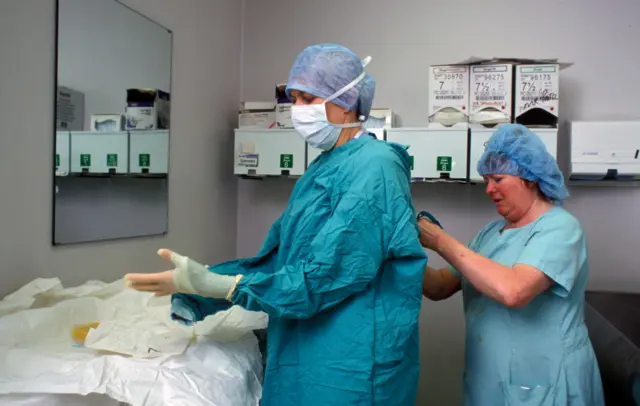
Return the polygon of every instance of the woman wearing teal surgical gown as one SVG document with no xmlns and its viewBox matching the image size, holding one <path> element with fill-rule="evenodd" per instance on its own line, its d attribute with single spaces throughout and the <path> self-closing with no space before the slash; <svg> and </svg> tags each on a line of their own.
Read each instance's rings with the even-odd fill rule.
<svg viewBox="0 0 640 406">
<path fill-rule="evenodd" d="M 423 283 L 423 295 L 433 300 L 442 300 L 462 289 L 466 324 L 466 348 L 464 382 L 465 405 L 473 406 L 526 405 L 547 406 L 603 406 L 604 402 L 600 374 L 584 321 L 584 296 L 588 273 L 588 256 L 584 233 L 578 220 L 559 205 L 568 195 L 561 172 L 540 139 L 525 127 L 513 124 L 500 126 L 487 143 L 485 151 L 478 163 L 478 172 L 487 180 L 486 192 L 503 218 L 489 224 L 466 246 L 452 238 L 433 219 L 423 218 L 419 222 L 422 244 L 440 254 L 452 266 L 437 270 L 427 267 Z"/>
<path fill-rule="evenodd" d="M 269 314 L 267 361 L 262 402 L 263 406 L 326 406 L 369 405 L 402 406 L 415 404 L 419 367 L 418 319 L 422 298 L 421 283 L 427 259 L 418 237 L 419 233 L 410 195 L 410 160 L 405 148 L 377 140 L 361 128 L 373 105 L 374 81 L 364 70 L 366 63 L 346 48 L 334 44 L 308 47 L 297 57 L 289 77 L 287 91 L 293 103 L 292 118 L 294 128 L 310 146 L 324 151 L 296 184 L 284 213 L 270 229 L 263 247 L 255 258 L 232 261 L 208 268 L 165 249 L 159 253 L 176 264 L 175 270 L 150 275 L 127 275 L 128 283 L 135 289 L 154 292 L 159 295 L 172 294 L 172 311 L 175 318 L 184 322 L 195 322 L 232 304 Z"/>
</svg>

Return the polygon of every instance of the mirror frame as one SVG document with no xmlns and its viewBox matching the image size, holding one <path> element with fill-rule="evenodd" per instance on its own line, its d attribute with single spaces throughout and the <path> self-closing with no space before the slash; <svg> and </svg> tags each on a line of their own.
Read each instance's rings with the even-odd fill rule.
<svg viewBox="0 0 640 406">
<path fill-rule="evenodd" d="M 169 234 L 169 206 L 168 208 L 171 159 L 171 138 L 172 128 L 169 128 L 168 153 L 167 159 L 169 170 L 166 175 L 167 187 L 167 202 L 166 231 L 161 234 L 133 236 L 127 236 L 97 240 L 91 240 L 68 243 L 58 243 L 55 238 L 56 216 L 56 190 L 57 186 L 56 181 L 56 162 L 57 140 L 56 134 L 57 128 L 57 91 L 59 84 L 59 41 L 60 19 L 60 0 L 55 0 L 54 13 L 54 37 L 53 98 L 53 140 L 51 158 L 51 178 L 52 182 L 51 213 L 51 246 L 63 246 L 105 242 L 128 239 L 149 238 L 163 236 Z M 109 0 L 115 2 L 167 31 L 170 36 L 169 73 L 169 94 L 173 95 L 174 79 L 174 72 L 173 61 L 175 44 L 175 40 L 173 31 L 162 24 L 136 10 L 119 0 Z M 171 119 L 173 114 L 173 108 L 169 113 Z"/>
</svg>

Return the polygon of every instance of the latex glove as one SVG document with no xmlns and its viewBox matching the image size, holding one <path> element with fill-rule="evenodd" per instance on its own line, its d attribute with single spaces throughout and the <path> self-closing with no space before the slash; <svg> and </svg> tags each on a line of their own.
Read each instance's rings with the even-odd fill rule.
<svg viewBox="0 0 640 406">
<path fill-rule="evenodd" d="M 443 228 L 439 222 L 429 213 L 425 212 L 421 212 L 418 216 L 418 225 L 420 229 L 420 242 L 423 247 L 436 251 L 438 247 L 439 242 L 444 234 Z"/>
<path fill-rule="evenodd" d="M 229 299 L 242 276 L 235 276 L 220 275 L 209 271 L 206 266 L 167 249 L 160 249 L 157 254 L 164 259 L 173 262 L 175 269 L 168 271 L 151 274 L 128 274 L 124 277 L 130 287 L 139 291 L 152 292 L 157 296 L 161 296 L 178 293 L 194 294 L 205 297 Z"/>
</svg>

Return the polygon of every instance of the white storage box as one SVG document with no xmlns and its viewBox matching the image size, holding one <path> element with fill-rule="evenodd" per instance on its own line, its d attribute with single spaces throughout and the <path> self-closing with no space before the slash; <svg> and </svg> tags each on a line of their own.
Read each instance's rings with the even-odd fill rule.
<svg viewBox="0 0 640 406">
<path fill-rule="evenodd" d="M 56 136 L 56 145 L 55 166 L 56 176 L 63 176 L 69 173 L 70 167 L 70 133 L 67 131 L 57 131 Z"/>
<path fill-rule="evenodd" d="M 145 130 L 170 129 L 170 117 L 171 105 L 170 94 L 158 89 L 127 89 L 126 124 L 126 129 L 131 130 Z"/>
<path fill-rule="evenodd" d="M 116 132 L 112 133 L 102 132 L 98 133 L 94 132 L 71 132 L 71 173 L 78 173 L 105 174 L 126 174 L 128 171 L 128 132 Z"/>
<path fill-rule="evenodd" d="M 470 67 L 467 65 L 438 65 L 429 67 L 429 112 L 430 122 L 451 125 L 457 123 L 468 122 L 469 108 L 469 93 L 470 89 L 469 78 Z"/>
<path fill-rule="evenodd" d="M 56 130 L 79 131 L 84 131 L 84 106 L 85 98 L 84 94 L 75 90 L 62 86 L 58 86 L 56 94 Z"/>
<path fill-rule="evenodd" d="M 169 170 L 168 164 L 169 156 L 169 131 L 164 130 L 155 131 L 131 132 L 129 136 L 129 172 L 136 174 L 167 174 Z"/>
<path fill-rule="evenodd" d="M 570 123 L 571 161 L 571 180 L 601 180 L 605 179 L 616 180 L 637 180 L 640 176 L 640 147 L 638 146 L 640 137 L 640 121 L 601 121 L 596 122 L 578 121 Z"/>
<path fill-rule="evenodd" d="M 294 130 L 276 129 L 264 130 L 253 130 L 235 129 L 235 165 L 234 174 L 241 176 L 277 176 L 281 175 L 300 176 L 305 172 L 305 142 Z"/>
<path fill-rule="evenodd" d="M 525 64 L 516 66 L 515 93 L 515 122 L 531 125 L 544 124 L 553 125 L 557 124 L 559 109 L 559 82 L 560 64 L 553 63 L 553 64 Z M 534 110 L 538 110 L 546 112 L 546 119 L 538 118 L 534 121 L 524 115 Z"/>
<path fill-rule="evenodd" d="M 470 93 L 470 123 L 488 124 L 507 123 L 512 122 L 513 106 L 513 66 L 510 64 L 492 64 L 490 65 L 471 65 Z"/>
<path fill-rule="evenodd" d="M 417 180 L 431 180 L 435 179 L 461 181 L 467 181 L 468 131 L 468 124 L 460 123 L 451 127 L 447 127 L 435 124 L 422 128 L 394 128 L 386 130 L 387 141 L 409 146 L 408 152 L 412 158 L 412 179 Z"/>
<path fill-rule="evenodd" d="M 90 130 L 98 132 L 109 132 L 124 131 L 126 124 L 126 117 L 121 114 L 95 114 L 91 116 L 90 125 Z"/>
</svg>

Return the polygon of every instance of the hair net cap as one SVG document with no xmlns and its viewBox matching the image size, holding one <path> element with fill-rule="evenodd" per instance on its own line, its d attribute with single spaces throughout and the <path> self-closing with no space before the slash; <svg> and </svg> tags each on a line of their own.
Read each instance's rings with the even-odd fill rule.
<svg viewBox="0 0 640 406">
<path fill-rule="evenodd" d="M 296 90 L 308 93 L 321 98 L 326 99 L 342 89 L 364 72 L 363 62 L 355 53 L 343 46 L 332 44 L 321 44 L 307 47 L 297 57 L 291 69 L 287 83 L 286 93 L 290 98 L 290 90 Z M 364 119 L 368 118 L 372 107 L 375 89 L 375 80 L 366 73 L 364 78 L 353 87 L 330 102 L 349 110 L 357 110 Z"/>
<path fill-rule="evenodd" d="M 487 143 L 483 154 L 478 161 L 477 168 L 478 173 L 482 176 L 500 174 L 517 176 L 523 179 L 537 183 L 542 193 L 549 198 L 558 201 L 568 198 L 569 194 L 564 182 L 564 177 L 558 166 L 556 161 L 547 150 L 542 140 L 533 132 L 523 125 L 517 124 L 506 124 L 497 128 Z"/>
</svg>

